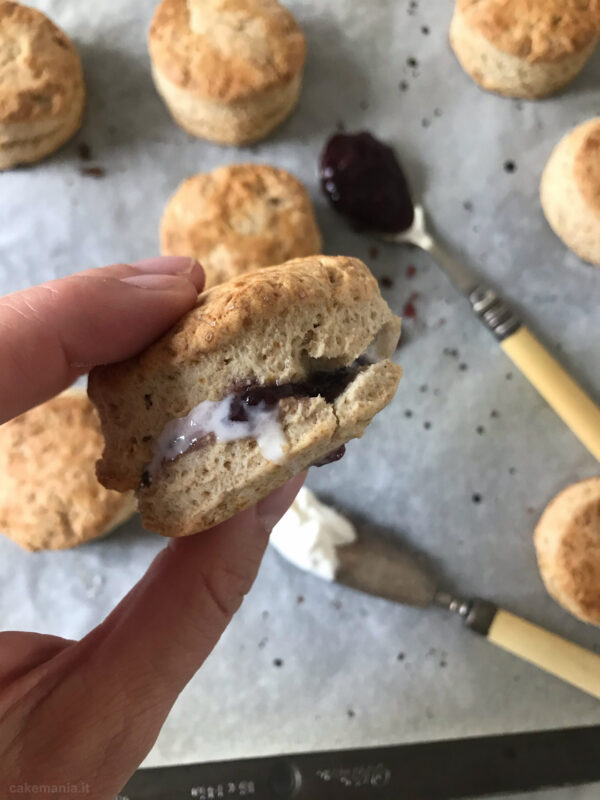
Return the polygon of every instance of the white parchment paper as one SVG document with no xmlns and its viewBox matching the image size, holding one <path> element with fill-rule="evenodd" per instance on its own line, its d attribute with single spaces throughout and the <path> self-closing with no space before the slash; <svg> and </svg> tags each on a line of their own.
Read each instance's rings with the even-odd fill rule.
<svg viewBox="0 0 600 800">
<path fill-rule="evenodd" d="M 312 472 L 308 484 L 321 495 L 429 555 L 450 587 L 486 597 L 583 645 L 600 649 L 600 633 L 565 614 L 545 593 L 536 568 L 531 532 L 544 505 L 566 483 L 599 473 L 594 460 L 510 363 L 435 265 L 418 252 L 380 244 L 350 231 L 319 195 L 316 170 L 320 148 L 337 126 L 371 130 L 398 147 L 416 192 L 421 196 L 440 233 L 464 258 L 508 297 L 587 389 L 600 398 L 600 272 L 568 253 L 544 222 L 537 195 L 540 172 L 556 141 L 568 128 L 600 112 L 600 60 L 597 56 L 565 95 L 536 104 L 505 100 L 480 92 L 460 70 L 446 42 L 451 1 L 289 0 L 309 39 L 304 90 L 296 113 L 268 140 L 246 150 L 226 149 L 190 138 L 172 122 L 151 84 L 145 39 L 155 2 L 39 0 L 31 3 L 48 13 L 72 35 L 81 51 L 89 90 L 85 123 L 77 139 L 40 165 L 0 175 L 0 293 L 5 293 L 82 268 L 151 256 L 158 251 L 157 225 L 166 200 L 185 176 L 234 161 L 268 162 L 290 170 L 306 182 L 315 201 L 327 252 L 362 256 L 378 275 L 394 279 L 384 295 L 399 314 L 411 295 L 418 317 L 406 320 L 398 359 L 406 372 L 396 399 L 340 463 Z M 153 765 L 301 750 L 356 746 L 600 722 L 599 703 L 476 638 L 445 614 L 398 607 L 352 593 L 300 573 L 269 551 L 255 587 L 209 661 L 182 694 L 146 763 Z M 0 537 L 0 617 L 2 627 L 80 637 L 101 619 L 142 574 L 163 541 L 133 522 L 111 537 L 71 552 L 30 555 Z M 83 141 L 92 148 L 93 162 L 81 162 L 77 146 Z M 80 174 L 90 164 L 106 171 L 101 179 Z M 513 173 L 503 169 L 509 159 L 517 166 Z"/>
</svg>

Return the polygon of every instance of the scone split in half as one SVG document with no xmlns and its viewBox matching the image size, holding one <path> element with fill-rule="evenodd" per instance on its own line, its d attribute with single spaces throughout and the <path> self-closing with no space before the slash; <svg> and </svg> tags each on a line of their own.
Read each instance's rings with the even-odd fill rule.
<svg viewBox="0 0 600 800">
<path fill-rule="evenodd" d="M 217 524 L 252 504 L 312 464 L 335 459 L 348 439 L 361 436 L 373 416 L 391 402 L 400 378 L 401 368 L 389 360 L 399 339 L 400 323 L 381 297 L 376 279 L 362 262 L 352 258 L 319 256 L 295 260 L 248 274 L 204 292 L 196 306 L 164 337 L 139 356 L 123 363 L 94 369 L 90 376 L 89 394 L 99 410 L 106 446 L 97 473 L 105 487 L 125 491 L 135 488 L 144 525 L 167 536 L 188 535 Z"/>
</svg>

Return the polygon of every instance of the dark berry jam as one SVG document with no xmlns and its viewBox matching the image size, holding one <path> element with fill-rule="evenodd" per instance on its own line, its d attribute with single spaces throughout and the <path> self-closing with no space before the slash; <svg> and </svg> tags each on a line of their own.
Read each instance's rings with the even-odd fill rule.
<svg viewBox="0 0 600 800">
<path fill-rule="evenodd" d="M 253 416 L 249 411 L 250 407 L 263 406 L 274 406 L 281 400 L 289 397 L 302 398 L 322 396 L 329 404 L 340 396 L 357 375 L 362 368 L 373 363 L 368 356 L 364 355 L 355 360 L 351 365 L 327 372 L 323 371 L 311 374 L 303 381 L 278 384 L 242 386 L 236 383 L 229 398 L 228 418 L 231 422 L 248 423 Z M 176 460 L 185 452 L 199 449 L 217 440 L 214 432 L 206 432 L 196 427 L 194 437 L 179 434 L 167 445 L 174 450 L 174 455 L 163 455 L 162 463 Z M 321 466 L 341 459 L 345 452 L 345 446 L 327 454 L 313 466 Z M 152 483 L 151 467 L 143 470 L 140 481 L 140 489 L 148 489 Z M 178 449 L 178 443 L 187 437 L 187 444 L 184 450 Z"/>
<path fill-rule="evenodd" d="M 238 394 L 232 396 L 229 413 L 229 420 L 236 422 L 246 422 L 248 418 L 245 407 L 256 406 L 262 403 L 268 406 L 273 406 L 283 399 L 290 397 L 313 397 L 322 396 L 328 403 L 332 403 L 347 387 L 355 377 L 360 367 L 369 363 L 367 358 L 361 357 L 351 366 L 343 367 L 331 372 L 317 372 L 311 375 L 304 381 L 294 383 L 274 384 L 259 386 L 250 386 Z"/>
<path fill-rule="evenodd" d="M 321 156 L 320 165 L 321 188 L 335 209 L 347 217 L 355 228 L 390 233 L 399 233 L 411 227 L 414 219 L 414 209 L 407 181 L 392 149 L 367 132 L 354 134 L 339 133 L 329 139 Z"/>
<path fill-rule="evenodd" d="M 346 451 L 345 444 L 335 450 L 327 454 L 321 459 L 313 463 L 312 466 L 317 467 L 321 467 L 326 465 L 340 460 L 344 455 Z"/>
<path fill-rule="evenodd" d="M 150 473 L 148 469 L 146 469 L 142 472 L 140 484 L 140 488 L 149 488 L 152 482 L 152 478 Z"/>
</svg>

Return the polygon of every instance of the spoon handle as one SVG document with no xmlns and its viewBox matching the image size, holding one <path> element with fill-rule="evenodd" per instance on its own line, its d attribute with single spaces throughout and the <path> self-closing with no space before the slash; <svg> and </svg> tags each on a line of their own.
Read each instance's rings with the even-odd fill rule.
<svg viewBox="0 0 600 800">
<path fill-rule="evenodd" d="M 468 298 L 475 313 L 496 338 L 504 351 L 546 401 L 596 459 L 600 461 L 600 408 L 578 385 L 568 373 L 533 335 L 496 292 L 478 281 L 472 273 L 433 238 L 426 230 L 422 208 L 418 207 L 416 215 L 416 229 L 411 235 L 411 241 L 429 253 L 455 284 Z"/>
<path fill-rule="evenodd" d="M 501 341 L 501 346 L 504 351 L 589 451 L 600 461 L 600 409 L 525 326 L 521 326 L 517 331 Z"/>
<path fill-rule="evenodd" d="M 588 450 L 600 461 L 600 409 L 558 362 L 522 323 L 494 291 L 480 285 L 469 293 L 469 299 L 475 312 L 499 341 L 502 349 Z"/>
</svg>

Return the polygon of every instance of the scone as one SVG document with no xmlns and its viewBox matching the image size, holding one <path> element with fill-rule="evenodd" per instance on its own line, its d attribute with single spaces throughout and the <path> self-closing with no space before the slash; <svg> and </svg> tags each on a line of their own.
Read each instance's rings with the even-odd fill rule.
<svg viewBox="0 0 600 800">
<path fill-rule="evenodd" d="M 583 259 L 600 266 L 600 116 L 577 127 L 561 140 L 553 152 L 544 170 L 541 185 L 541 200 L 544 212 L 550 225 L 563 242 Z"/>
<path fill-rule="evenodd" d="M 243 275 L 201 294 L 197 305 L 169 333 L 141 355 L 120 364 L 95 368 L 90 375 L 88 391 L 99 412 L 105 441 L 104 455 L 97 468 L 99 480 L 109 489 L 136 491 L 144 526 L 168 536 L 183 536 L 211 527 L 254 503 L 312 464 L 338 460 L 348 439 L 361 436 L 372 417 L 389 403 L 396 390 L 402 369 L 389 360 L 399 338 L 400 324 L 380 295 L 377 282 L 363 262 L 353 258 L 321 256 L 296 260 Z"/>
<path fill-rule="evenodd" d="M 543 513 L 536 528 L 534 539 L 541 576 L 550 595 L 567 610 L 583 621 L 600 626 L 600 477 L 594 477 L 569 486 L 553 499 Z"/>
<path fill-rule="evenodd" d="M 85 100 L 85 87 L 80 59 L 72 42 L 50 19 L 35 9 L 12 2 L 0 0 L 0 169 L 8 169 L 17 165 L 38 161 L 57 149 L 73 136 L 81 124 Z"/>
<path fill-rule="evenodd" d="M 533 99 L 550 95 L 568 84 L 582 69 L 594 51 L 600 32 L 600 5 L 597 0 L 457 0 L 450 31 L 451 45 L 464 70 L 484 89 L 512 97 Z"/>
<path fill-rule="evenodd" d="M 102 440 L 96 411 L 83 390 L 73 390 L 62 394 L 14 419 L 0 426 L 0 530 L 27 550 L 58 549 L 70 548 L 108 533 L 132 515 L 136 508 L 133 494 L 108 491 L 98 483 L 95 473 L 95 462 L 101 452 Z"/>
<path fill-rule="evenodd" d="M 305 54 L 305 38 L 294 17 L 276 0 L 162 0 L 155 13 L 149 33 L 149 47 L 155 84 L 176 121 L 192 135 L 228 145 L 246 144 L 264 138 L 291 113 L 299 97 Z"/>
<path fill-rule="evenodd" d="M 196 258 L 206 270 L 207 288 L 257 268 L 278 264 L 291 259 L 321 253 L 322 242 L 309 196 L 304 186 L 286 171 L 265 165 L 239 164 L 219 168 L 209 173 L 196 175 L 183 182 L 167 205 L 161 224 L 161 250 L 164 255 L 184 255 Z"/>
</svg>

